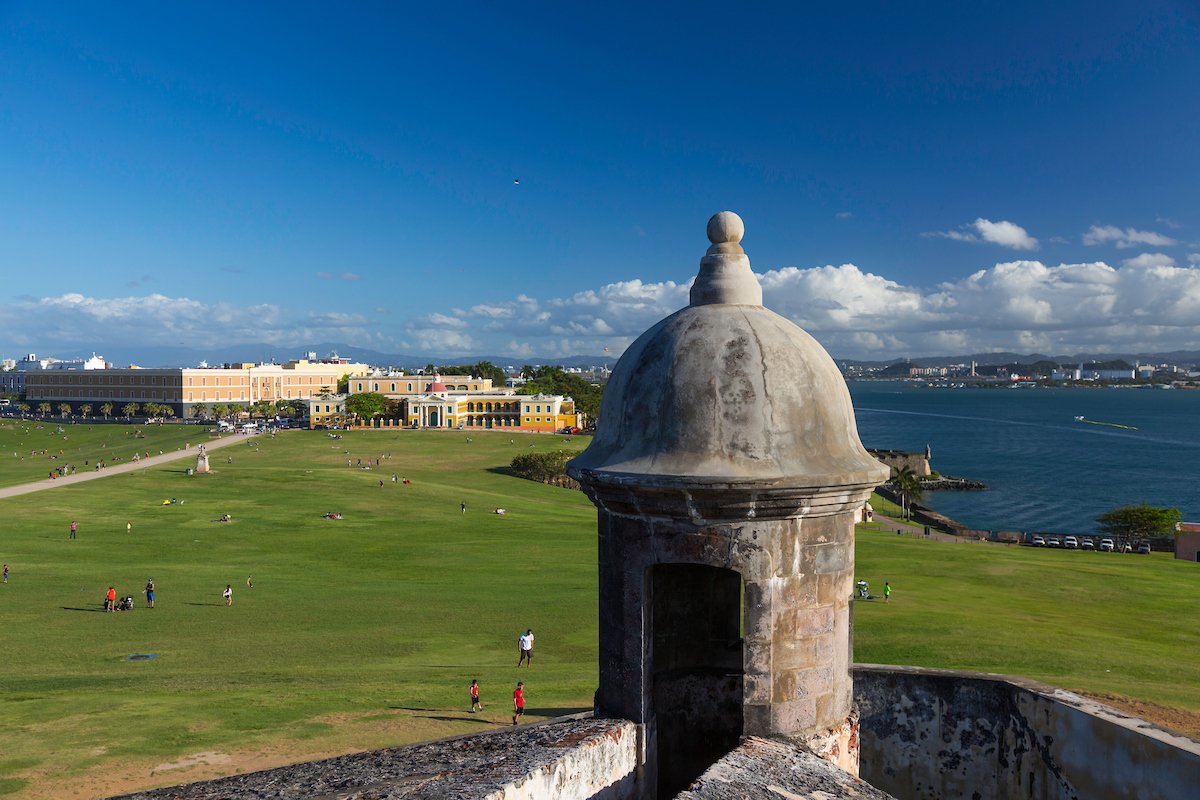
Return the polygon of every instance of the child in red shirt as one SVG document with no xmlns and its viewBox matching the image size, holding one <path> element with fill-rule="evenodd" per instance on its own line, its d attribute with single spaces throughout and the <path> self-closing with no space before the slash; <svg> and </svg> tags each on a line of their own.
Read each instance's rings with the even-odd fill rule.
<svg viewBox="0 0 1200 800">
<path fill-rule="evenodd" d="M 512 724 L 516 727 L 519 719 L 524 713 L 525 702 L 523 689 L 524 683 L 519 681 L 513 693 L 514 709 L 513 721 Z"/>
<path fill-rule="evenodd" d="M 484 710 L 479 698 L 479 691 L 478 680 L 476 679 L 471 682 L 470 690 L 471 706 L 470 713 L 475 713 L 477 706 L 480 711 Z"/>
</svg>

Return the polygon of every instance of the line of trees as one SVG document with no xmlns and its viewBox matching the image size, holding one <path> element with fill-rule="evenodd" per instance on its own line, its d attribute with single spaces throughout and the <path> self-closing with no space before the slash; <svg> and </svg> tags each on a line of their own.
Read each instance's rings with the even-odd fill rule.
<svg viewBox="0 0 1200 800">
<path fill-rule="evenodd" d="M 527 365 L 522 368 L 522 375 L 528 381 L 517 391 L 521 394 L 545 394 L 569 396 L 574 399 L 577 410 L 584 413 L 593 424 L 598 417 L 603 390 L 601 386 L 594 385 L 578 375 L 565 372 L 562 368 L 555 366 L 544 366 L 536 368 Z"/>
</svg>

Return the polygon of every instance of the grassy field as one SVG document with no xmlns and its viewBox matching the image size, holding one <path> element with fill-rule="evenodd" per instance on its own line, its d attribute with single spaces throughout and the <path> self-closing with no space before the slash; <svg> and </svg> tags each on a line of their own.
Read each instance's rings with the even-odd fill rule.
<svg viewBox="0 0 1200 800">
<path fill-rule="evenodd" d="M 0 486 L 9 486 L 46 479 L 51 471 L 68 464 L 73 465 L 80 471 L 92 469 L 101 459 L 110 464 L 128 462 L 136 452 L 156 454 L 177 450 L 189 442 L 194 444 L 207 438 L 207 428 L 189 425 L 137 425 L 90 423 L 67 424 L 7 418 L 0 420 Z"/>
<path fill-rule="evenodd" d="M 87 797 L 507 724 L 512 685 L 525 679 L 531 719 L 587 708 L 596 684 L 596 566 L 594 509 L 582 494 L 515 479 L 502 471 L 514 455 L 536 448 L 580 449 L 587 439 L 495 433 L 350 432 L 335 440 L 323 432 L 293 432 L 251 439 L 213 454 L 214 475 L 187 477 L 187 461 L 5 500 L 0 556 L 12 569 L 9 585 L 0 587 L 0 626 L 6 658 L 0 663 L 0 700 L 6 732 L 0 752 L 0 792 L 19 797 Z M 891 604 L 861 602 L 856 610 L 856 658 L 861 661 L 951 667 L 1028 675 L 1054 684 L 1200 712 L 1200 622 L 1190 613 L 1198 566 L 1165 558 L 1076 553 L 916 540 L 859 527 L 858 570 L 878 590 L 889 579 L 895 591 Z M 101 614 L 102 593 L 110 584 L 139 601 L 133 613 Z M 537 635 L 536 666 L 517 671 L 515 639 L 528 626 Z M 480 679 L 486 713 L 467 715 L 467 686 Z M 158 587 L 157 609 L 146 610 L 140 590 L 151 576 Z M 219 595 L 227 583 L 234 587 L 234 607 L 225 608 Z M 65 536 L 70 517 L 81 523 L 78 541 Z M 135 653 L 155 654 L 153 661 L 127 661 Z"/>
</svg>

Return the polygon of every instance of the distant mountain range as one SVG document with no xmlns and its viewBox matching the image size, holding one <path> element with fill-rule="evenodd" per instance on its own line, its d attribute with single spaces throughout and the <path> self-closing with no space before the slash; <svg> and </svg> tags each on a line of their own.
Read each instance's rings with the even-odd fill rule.
<svg viewBox="0 0 1200 800">
<path fill-rule="evenodd" d="M 212 365 L 241 362 L 285 362 L 311 351 L 324 358 L 334 353 L 353 361 L 412 370 L 421 368 L 430 363 L 441 365 L 468 364 L 486 360 L 501 367 L 535 364 L 585 368 L 615 364 L 620 354 L 576 355 L 567 357 L 533 356 L 519 357 L 500 355 L 391 354 L 341 343 L 323 342 L 314 344 L 287 347 L 258 343 L 248 343 L 208 349 L 152 345 L 116 348 L 99 354 L 118 367 L 134 364 L 145 367 L 195 366 L 203 360 Z M 1100 352 L 1051 355 L 1001 352 L 872 360 L 834 358 L 840 365 L 879 368 L 905 361 L 919 367 L 976 363 L 981 367 L 1048 361 L 1066 364 L 1118 360 L 1189 366 L 1200 364 L 1200 350 L 1150 353 Z M 41 353 L 62 359 L 91 355 L 79 352 Z"/>
<path fill-rule="evenodd" d="M 204 360 L 212 367 L 224 363 L 255 362 L 285 362 L 298 358 L 311 351 L 323 358 L 335 353 L 352 361 L 412 370 L 422 368 L 428 364 L 443 365 L 471 364 L 486 360 L 502 368 L 511 365 L 518 369 L 525 364 L 553 365 L 584 368 L 616 364 L 615 356 L 519 357 L 496 355 L 392 354 L 340 343 L 323 342 L 314 344 L 287 347 L 258 343 L 230 345 L 220 348 L 194 348 L 175 346 L 152 346 L 120 347 L 98 353 L 115 366 L 168 367 L 195 366 Z M 91 354 L 71 353 L 38 353 L 59 358 L 75 358 Z"/>
</svg>

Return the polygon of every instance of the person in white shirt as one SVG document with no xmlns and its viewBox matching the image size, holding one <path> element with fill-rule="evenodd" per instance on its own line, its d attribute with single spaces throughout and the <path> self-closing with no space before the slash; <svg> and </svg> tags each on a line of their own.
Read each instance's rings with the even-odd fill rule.
<svg viewBox="0 0 1200 800">
<path fill-rule="evenodd" d="M 532 665 L 532 652 L 534 644 L 534 636 L 532 630 L 528 629 L 525 634 L 521 635 L 518 640 L 519 648 L 519 656 L 518 667 L 527 662 L 528 667 Z"/>
</svg>

